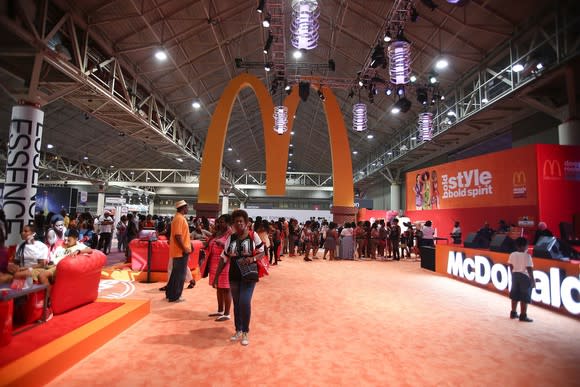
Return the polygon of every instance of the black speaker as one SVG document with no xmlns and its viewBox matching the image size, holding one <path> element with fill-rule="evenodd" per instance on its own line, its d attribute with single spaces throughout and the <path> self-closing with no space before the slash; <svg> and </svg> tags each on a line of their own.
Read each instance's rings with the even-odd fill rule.
<svg viewBox="0 0 580 387">
<path fill-rule="evenodd" d="M 540 237 L 533 249 L 533 256 L 535 257 L 553 259 L 558 259 L 563 258 L 563 254 L 561 253 L 559 243 L 556 237 L 545 237 Z"/>
<path fill-rule="evenodd" d="M 493 236 L 493 237 L 489 247 L 490 251 L 510 253 L 516 251 L 515 244 L 514 240 L 505 234 L 497 234 Z"/>
<path fill-rule="evenodd" d="M 474 232 L 470 233 L 469 233 L 464 241 L 464 247 L 471 248 L 484 248 L 484 249 L 489 247 L 489 241 L 485 238 L 482 237 L 481 234 Z"/>
</svg>

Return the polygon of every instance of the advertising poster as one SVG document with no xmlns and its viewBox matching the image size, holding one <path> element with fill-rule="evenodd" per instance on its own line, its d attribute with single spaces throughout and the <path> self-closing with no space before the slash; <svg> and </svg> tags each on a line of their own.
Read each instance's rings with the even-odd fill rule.
<svg viewBox="0 0 580 387">
<path fill-rule="evenodd" d="M 59 213 L 64 208 L 68 213 L 71 207 L 72 189 L 63 187 L 39 187 L 37 192 L 36 203 L 36 212 L 42 212 L 45 216 L 50 213 Z M 73 199 L 76 201 L 76 191 Z M 72 207 L 76 207 L 74 203 Z"/>
<path fill-rule="evenodd" d="M 537 205 L 537 189 L 536 156 L 534 147 L 524 147 L 485 155 L 416 170 L 406 174 L 407 194 L 407 211 L 465 208 Z"/>
</svg>

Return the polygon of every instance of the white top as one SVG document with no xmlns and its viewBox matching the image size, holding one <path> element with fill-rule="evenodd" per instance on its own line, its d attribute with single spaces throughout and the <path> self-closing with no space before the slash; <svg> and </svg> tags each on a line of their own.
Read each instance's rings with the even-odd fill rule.
<svg viewBox="0 0 580 387">
<path fill-rule="evenodd" d="M 461 229 L 458 225 L 456 228 L 455 226 L 452 230 L 451 234 L 461 234 Z"/>
<path fill-rule="evenodd" d="M 52 257 L 51 262 L 55 264 L 58 264 L 62 259 L 71 254 L 77 251 L 83 250 L 87 248 L 87 246 L 80 242 L 76 242 L 78 243 L 73 246 L 69 247 L 59 247 L 55 250 L 54 257 Z"/>
<path fill-rule="evenodd" d="M 422 238 L 425 239 L 433 239 L 434 235 L 434 229 L 431 227 L 427 226 L 423 226 L 422 230 L 421 230 L 423 234 Z"/>
<path fill-rule="evenodd" d="M 524 252 L 514 252 L 510 254 L 508 259 L 508 263 L 513 265 L 512 272 L 516 272 L 521 273 L 528 275 L 527 267 L 533 267 L 533 262 L 531 257 L 528 253 Z"/>
<path fill-rule="evenodd" d="M 240 257 L 251 257 L 258 253 L 264 253 L 264 246 L 260 237 L 258 233 L 254 232 L 253 237 L 253 251 L 250 250 L 249 238 L 247 238 L 242 240 L 236 239 L 232 241 L 232 234 L 228 237 L 225 243 L 225 248 L 221 255 L 222 257 L 227 256 L 239 258 Z"/>
<path fill-rule="evenodd" d="M 99 231 L 102 233 L 111 233 L 113 228 L 113 224 L 104 224 L 102 223 L 106 221 L 110 222 L 114 222 L 113 218 L 110 216 L 101 215 L 101 216 L 98 221 L 99 223 Z"/>
<path fill-rule="evenodd" d="M 349 236 L 353 237 L 353 229 L 349 227 L 347 228 L 343 228 L 341 232 L 340 236 L 344 237 Z"/>
<path fill-rule="evenodd" d="M 47 260 L 49 252 L 48 247 L 43 243 L 39 241 L 34 241 L 32 244 L 28 243 L 25 244 L 22 253 L 24 263 L 24 267 L 31 267 L 38 264 L 38 260 Z M 17 250 L 20 251 L 20 249 Z"/>
</svg>

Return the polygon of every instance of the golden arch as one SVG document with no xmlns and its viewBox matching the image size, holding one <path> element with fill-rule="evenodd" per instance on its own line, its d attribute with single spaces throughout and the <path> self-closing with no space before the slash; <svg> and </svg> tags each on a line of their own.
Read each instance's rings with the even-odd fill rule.
<svg viewBox="0 0 580 387">
<path fill-rule="evenodd" d="M 288 109 L 288 132 L 282 135 L 278 135 L 273 131 L 274 121 L 273 115 L 274 105 L 271 97 L 263 83 L 255 76 L 245 73 L 231 80 L 222 95 L 212 117 L 205 143 L 199 181 L 198 205 L 219 205 L 220 175 L 226 134 L 232 109 L 237 96 L 242 89 L 249 87 L 253 90 L 257 98 L 261 112 L 264 131 L 266 170 L 266 195 L 285 196 L 286 171 L 288 160 L 288 151 L 290 140 L 290 132 L 293 125 L 293 118 L 299 104 L 298 88 L 294 87 L 291 94 L 285 99 L 284 104 Z M 354 191 L 352 175 L 352 163 L 347 133 L 342 113 L 335 96 L 331 89 L 323 86 L 322 90 L 326 98 L 324 106 L 329 131 L 333 176 L 333 206 L 338 208 L 345 207 L 354 207 Z"/>
</svg>

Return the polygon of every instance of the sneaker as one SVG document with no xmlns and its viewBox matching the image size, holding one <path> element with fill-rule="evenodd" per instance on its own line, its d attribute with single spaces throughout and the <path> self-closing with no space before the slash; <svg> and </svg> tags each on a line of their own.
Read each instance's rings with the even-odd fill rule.
<svg viewBox="0 0 580 387">
<path fill-rule="evenodd" d="M 519 320 L 521 322 L 533 322 L 533 319 L 528 318 L 527 315 L 520 315 Z"/>
<path fill-rule="evenodd" d="M 242 335 L 241 345 L 244 346 L 250 345 L 249 344 L 248 334 L 247 332 L 243 332 Z"/>
<path fill-rule="evenodd" d="M 192 289 L 194 288 L 196 284 L 195 280 L 191 280 L 193 281 L 190 281 L 188 287 L 187 285 L 187 289 Z"/>
<path fill-rule="evenodd" d="M 231 341 L 236 341 L 240 339 L 241 337 L 242 339 L 242 332 L 240 331 L 236 331 L 236 333 L 232 336 L 230 338 Z"/>
<path fill-rule="evenodd" d="M 226 321 L 230 320 L 230 315 L 222 315 L 218 317 L 215 320 L 215 321 L 220 322 Z"/>
<path fill-rule="evenodd" d="M 511 311 L 510 314 L 510 319 L 515 319 L 519 317 L 519 316 L 516 311 Z"/>
</svg>

